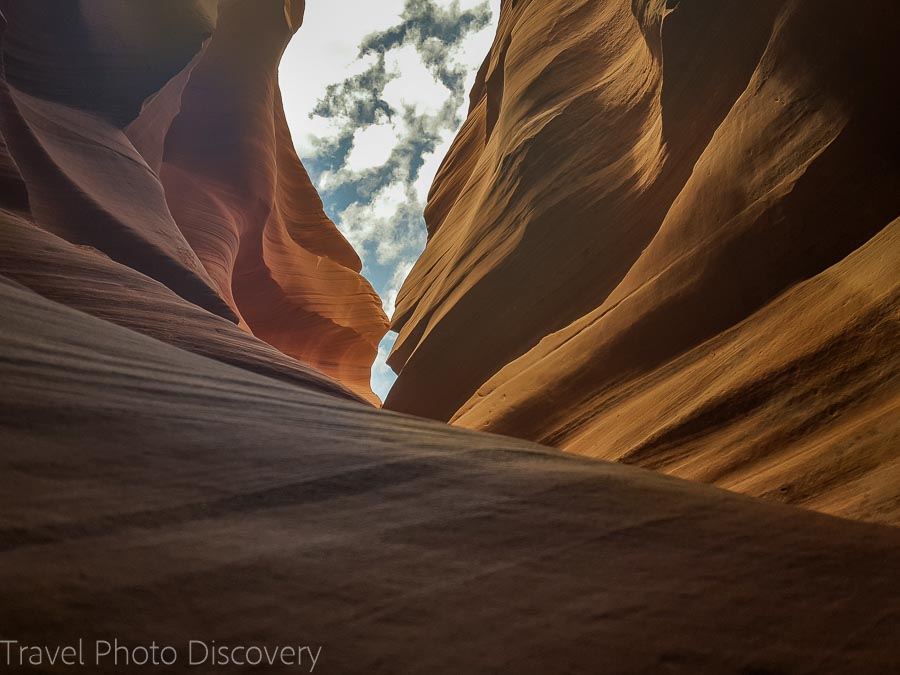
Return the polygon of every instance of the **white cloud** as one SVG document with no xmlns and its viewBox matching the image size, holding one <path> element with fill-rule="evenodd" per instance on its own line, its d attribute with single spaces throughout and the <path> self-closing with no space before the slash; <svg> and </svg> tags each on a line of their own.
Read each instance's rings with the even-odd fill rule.
<svg viewBox="0 0 900 675">
<path fill-rule="evenodd" d="M 337 129 L 334 121 L 321 118 L 310 119 L 310 115 L 329 84 L 339 82 L 371 65 L 373 55 L 358 60 L 359 46 L 364 37 L 397 23 L 404 8 L 404 0 L 317 0 L 307 3 L 304 23 L 288 47 L 283 58 L 280 73 L 282 92 L 289 124 L 298 150 L 303 157 L 313 150 L 310 137 L 332 136 Z M 475 74 L 492 43 L 501 0 L 488 0 L 493 14 L 492 26 L 464 38 L 458 59 L 467 67 L 467 92 L 474 81 Z M 395 86 L 397 97 L 417 101 L 413 83 L 425 81 L 419 77 L 424 69 L 417 55 L 414 60 L 408 53 L 393 62 L 404 75 L 404 82 Z M 423 90 L 446 100 L 448 91 L 430 77 Z M 459 5 L 464 10 L 478 6 L 484 0 L 460 0 Z M 429 108 L 437 104 L 434 100 L 418 101 Z M 452 0 L 439 0 L 438 4 L 448 8 Z"/>
<path fill-rule="evenodd" d="M 384 98 L 394 109 L 401 109 L 405 106 L 413 106 L 421 114 L 437 114 L 451 93 L 443 84 L 437 81 L 425 65 L 413 45 L 406 45 L 389 52 L 386 62 L 389 72 L 395 72 L 398 76 L 385 87 Z"/>
<path fill-rule="evenodd" d="M 376 218 L 381 219 L 387 219 L 394 216 L 399 208 L 406 202 L 406 190 L 404 185 L 399 183 L 394 183 L 381 190 L 375 197 L 371 203 L 371 215 Z"/>
<path fill-rule="evenodd" d="M 354 135 L 353 148 L 347 158 L 345 166 L 348 170 L 355 172 L 385 164 L 389 158 L 392 151 L 400 139 L 396 125 L 392 123 L 384 123 L 357 130 Z"/>
<path fill-rule="evenodd" d="M 307 3 L 304 23 L 284 54 L 280 73 L 282 90 L 289 121 L 296 137 L 305 138 L 310 132 L 309 116 L 328 85 L 341 81 L 366 65 L 357 61 L 361 39 L 373 31 L 385 28 L 397 22 L 404 7 L 404 0 L 315 0 Z"/>
<path fill-rule="evenodd" d="M 338 215 L 345 235 L 356 246 L 362 247 L 365 243 L 374 242 L 381 232 L 391 228 L 391 223 L 379 223 L 395 215 L 397 209 L 405 200 L 405 193 L 403 184 L 395 183 L 384 188 L 377 193 L 372 201 L 364 204 L 354 203 L 349 206 Z"/>
<path fill-rule="evenodd" d="M 403 258 L 411 258 L 400 282 L 404 278 L 425 245 L 425 231 L 408 231 L 410 206 L 411 202 L 409 190 L 403 183 L 394 183 L 382 189 L 371 202 L 363 204 L 355 203 L 340 212 L 338 218 L 339 228 L 354 248 L 362 254 L 369 253 L 372 259 L 367 261 L 394 268 L 392 280 L 403 267 L 402 262 Z M 377 289 L 383 298 L 389 290 L 383 287 Z M 413 206 L 420 211 L 422 207 L 413 199 Z"/>
<path fill-rule="evenodd" d="M 483 30 L 468 33 L 450 52 L 437 37 L 423 39 L 416 24 L 411 31 L 415 43 L 389 41 L 393 32 L 377 36 L 389 80 L 385 85 L 382 70 L 381 97 L 395 112 L 366 117 L 371 124 L 355 129 L 347 124 L 364 93 L 351 88 L 350 98 L 338 99 L 338 105 L 312 115 L 331 84 L 342 83 L 378 64 L 379 53 L 371 52 L 359 59 L 360 47 L 366 37 L 399 25 L 407 0 L 316 0 L 307 3 L 305 22 L 283 57 L 280 78 L 286 113 L 297 149 L 308 165 L 318 165 L 313 177 L 324 199 L 327 211 L 364 260 L 364 272 L 377 270 L 377 278 L 371 277 L 389 315 L 394 311 L 398 291 L 425 244 L 426 232 L 421 217 L 433 179 L 456 133 L 451 114 L 459 103 L 458 118 L 464 119 L 468 105 L 468 92 L 493 39 L 501 0 L 489 0 L 494 22 Z M 396 377 L 385 362 L 396 337 L 390 332 L 382 343 L 373 369 L 372 382 L 375 392 L 384 398 Z M 457 5 L 463 12 L 481 6 L 484 0 L 459 0 Z M 465 92 L 459 91 L 457 63 L 465 69 Z M 434 68 L 441 67 L 445 85 L 426 67 L 426 61 Z M 452 9 L 455 0 L 433 0 L 441 9 Z"/>
</svg>

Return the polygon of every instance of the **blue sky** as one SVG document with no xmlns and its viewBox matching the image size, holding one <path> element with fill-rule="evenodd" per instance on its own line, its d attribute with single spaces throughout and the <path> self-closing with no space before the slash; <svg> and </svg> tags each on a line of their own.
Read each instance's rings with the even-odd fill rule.
<svg viewBox="0 0 900 675">
<path fill-rule="evenodd" d="M 493 40 L 501 0 L 308 0 L 304 24 L 287 50 L 281 66 L 280 78 L 287 116 L 298 151 L 324 201 L 326 211 L 363 258 L 363 272 L 382 297 L 388 315 L 392 314 L 398 289 L 425 245 L 426 231 L 421 215 L 435 174 L 465 116 L 473 79 Z M 396 378 L 384 362 L 396 336 L 388 333 L 373 369 L 373 390 L 383 398 Z"/>
</svg>

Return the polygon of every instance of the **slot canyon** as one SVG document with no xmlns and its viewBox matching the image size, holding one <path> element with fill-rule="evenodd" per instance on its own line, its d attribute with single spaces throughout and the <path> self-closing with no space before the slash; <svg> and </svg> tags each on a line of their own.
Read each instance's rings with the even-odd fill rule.
<svg viewBox="0 0 900 675">
<path fill-rule="evenodd" d="M 278 69 L 290 40 L 302 40 L 308 0 L 0 0 L 0 402 L 0 641 L 57 646 L 79 640 L 178 645 L 201 639 L 232 645 L 321 645 L 315 673 L 897 673 L 900 668 L 900 150 L 896 51 L 900 4 L 885 0 L 849 4 L 808 0 L 502 0 L 494 41 L 474 79 L 465 120 L 437 171 L 424 211 L 427 240 L 388 316 L 355 248 L 332 219 L 293 142 Z M 398 333 L 387 361 L 398 377 L 383 402 L 370 385 L 372 365 L 388 330 Z M 125 672 L 121 662 L 89 663 L 89 672 Z M 274 673 L 309 669 L 294 662 L 269 667 Z"/>
</svg>

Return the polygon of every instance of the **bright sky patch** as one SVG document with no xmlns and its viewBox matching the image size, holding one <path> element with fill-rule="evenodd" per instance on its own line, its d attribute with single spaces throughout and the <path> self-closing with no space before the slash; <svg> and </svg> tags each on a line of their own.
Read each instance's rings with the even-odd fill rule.
<svg viewBox="0 0 900 675">
<path fill-rule="evenodd" d="M 383 298 L 387 313 L 392 314 L 398 290 L 425 245 L 426 233 L 422 215 L 433 178 L 465 116 L 470 88 L 493 39 L 501 1 L 395 0 L 310 0 L 304 24 L 286 52 L 280 74 L 282 91 L 295 145 L 322 196 L 326 211 L 363 258 L 363 272 Z M 383 397 L 396 378 L 384 362 L 395 337 L 391 333 L 382 344 L 373 372 L 373 389 Z"/>
</svg>

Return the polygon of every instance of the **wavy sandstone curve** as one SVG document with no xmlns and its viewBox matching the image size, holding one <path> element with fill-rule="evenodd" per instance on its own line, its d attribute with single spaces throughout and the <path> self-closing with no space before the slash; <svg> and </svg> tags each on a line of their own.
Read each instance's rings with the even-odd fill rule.
<svg viewBox="0 0 900 675">
<path fill-rule="evenodd" d="M 0 621 L 24 645 L 70 640 L 74 625 L 86 641 L 117 636 L 122 644 L 184 644 L 186 635 L 228 644 L 324 644 L 319 670 L 346 673 L 497 672 L 544 673 L 564 663 L 569 672 L 749 673 L 753 672 L 894 673 L 900 664 L 895 646 L 898 530 L 768 504 L 631 467 L 579 459 L 515 439 L 473 433 L 393 414 L 206 359 L 51 301 L 0 277 L 0 310 L 7 319 L 0 334 L 0 469 Z M 93 672 L 122 672 L 122 666 L 104 660 Z M 185 654 L 175 671 L 190 672 Z"/>
<path fill-rule="evenodd" d="M 900 102 L 892 49 L 900 23 L 898 5 L 877 0 L 853 12 L 806 0 L 744 2 L 504 2 L 497 38 L 473 92 L 472 112 L 435 181 L 427 213 L 430 241 L 399 295 L 393 328 L 401 333 L 390 361 L 400 376 L 385 405 L 393 409 L 546 443 L 572 452 L 625 461 L 757 495 L 859 518 L 896 522 L 900 514 L 897 456 L 897 287 L 900 259 L 895 220 L 900 213 L 900 139 L 888 121 Z"/>
<path fill-rule="evenodd" d="M 359 259 L 322 210 L 322 204 L 292 147 L 275 82 L 281 51 L 302 20 L 303 2 L 230 2 L 166 0 L 133 8 L 118 2 L 4 3 L 4 80 L 0 88 L 0 130 L 3 140 L 0 167 L 3 208 L 67 242 L 96 250 L 126 268 L 159 282 L 186 301 L 177 313 L 192 315 L 198 323 L 172 339 L 196 352 L 219 355 L 228 362 L 247 360 L 257 370 L 268 357 L 294 372 L 310 373 L 300 362 L 327 374 L 374 404 L 378 402 L 368 386 L 369 370 L 387 325 L 378 297 L 361 275 Z M 239 325 L 223 343 L 208 342 L 194 304 Z M 87 297 L 99 262 L 79 256 Z M 218 127 L 208 121 L 211 106 L 229 120 Z M 146 282 L 140 291 L 158 299 L 160 290 Z M 143 325 L 144 317 L 129 318 L 122 312 L 122 322 Z M 250 335 L 270 343 L 275 349 L 260 346 Z M 41 283 L 42 292 L 53 294 L 52 284 Z M 250 351 L 246 358 L 237 354 L 241 345 Z M 174 137 L 178 150 L 167 153 Z M 219 247 L 211 255 L 210 239 Z"/>
<path fill-rule="evenodd" d="M 355 391 L 376 402 L 369 385 L 370 368 L 388 324 L 377 295 L 360 273 L 361 261 L 324 212 L 322 204 L 291 144 L 277 83 L 278 66 L 284 48 L 299 24 L 287 24 L 282 0 L 231 3 L 221 8 L 217 30 L 193 69 L 167 134 L 160 173 L 174 217 L 226 300 L 254 334 L 284 352 L 347 384 Z"/>
<path fill-rule="evenodd" d="M 59 22 L 48 22 L 58 4 L 39 0 L 34 3 L 10 3 L 2 9 L 7 20 L 2 39 L 4 80 L 0 85 L 0 125 L 4 139 L 27 188 L 30 212 L 40 226 L 76 244 L 94 247 L 114 259 L 164 283 L 191 302 L 228 318 L 234 316 L 213 288 L 211 280 L 172 219 L 160 180 L 147 166 L 116 123 L 120 117 L 139 112 L 140 100 L 178 71 L 171 66 L 120 89 L 114 88 L 119 77 L 132 78 L 138 67 L 124 41 L 117 50 L 92 50 L 92 12 L 83 12 L 75 2 L 60 8 Z M 199 49 L 201 35 L 196 34 L 183 49 Z M 151 60 L 160 56 L 157 49 L 136 53 Z M 159 5 L 163 14 L 167 3 Z"/>
<path fill-rule="evenodd" d="M 21 285 L 50 300 L 188 351 L 276 379 L 298 384 L 336 396 L 359 401 L 363 399 L 327 376 L 289 357 L 227 320 L 186 301 L 158 282 L 110 259 L 94 249 L 74 245 L 38 227 L 18 214 L 0 209 L 0 269 L 4 278 Z"/>
<path fill-rule="evenodd" d="M 228 646 L 322 644 L 316 673 L 451 673 L 897 673 L 899 535 L 897 529 L 795 509 L 631 466 L 574 456 L 521 440 L 471 431 L 374 408 L 367 370 L 385 321 L 377 298 L 359 274 L 359 259 L 326 216 L 290 141 L 275 77 L 282 48 L 302 21 L 304 3 L 290 0 L 0 1 L 4 74 L 0 86 L 0 596 L 2 638 L 45 647 L 115 637 L 124 645 L 174 644 L 181 650 L 175 673 L 212 667 L 187 665 L 186 636 Z M 697 14 L 648 2 L 556 2 L 550 19 L 523 1 L 505 3 L 498 45 L 479 75 L 470 118 L 440 171 L 428 212 L 431 242 L 407 289 L 397 321 L 408 327 L 398 350 L 424 378 L 426 357 L 456 309 L 415 303 L 416 283 L 438 283 L 429 301 L 453 296 L 462 309 L 477 307 L 479 291 L 496 293 L 491 309 L 512 322 L 508 284 L 521 252 L 537 245 L 559 264 L 552 224 L 577 235 L 580 215 L 631 213 L 635 240 L 601 217 L 594 248 L 563 239 L 586 256 L 568 269 L 577 317 L 505 367 L 457 414 L 459 423 L 535 435 L 598 457 L 618 447 L 621 459 L 759 494 L 789 480 L 788 501 L 861 518 L 891 520 L 892 483 L 882 477 L 897 462 L 884 440 L 896 430 L 897 256 L 900 222 L 882 223 L 894 185 L 890 150 L 879 133 L 880 106 L 806 84 L 772 121 L 748 94 L 799 82 L 755 74 L 758 63 L 804 70 L 777 46 L 822 18 L 760 2 L 745 17 L 747 43 L 716 27 L 739 18 L 732 2 Z M 480 334 L 486 353 L 423 405 L 452 408 L 480 367 L 525 349 L 508 334 L 502 350 Z M 559 157 L 605 111 L 612 126 L 571 156 L 594 163 L 588 178 Z M 729 84 L 709 89 L 665 36 L 674 32 Z M 694 318 L 681 332 L 648 342 L 641 330 L 670 325 L 673 310 Z M 804 161 L 794 167 L 774 148 L 758 152 L 765 130 Z M 599 81 L 571 90 L 606 47 L 620 58 L 600 61 Z M 866 184 L 851 180 L 878 150 L 885 154 Z M 818 222 L 847 223 L 854 225 L 808 241 Z M 577 281 L 606 249 L 622 257 Z M 706 117 L 688 115 L 697 87 L 704 91 Z M 127 665 L 107 660 L 88 665 L 91 672 L 123 672 Z M 710 306 L 709 285 L 733 301 L 724 309 Z M 805 265 L 785 271 L 779 263 L 802 252 Z M 538 317 L 521 340 L 540 334 Z"/>
</svg>

